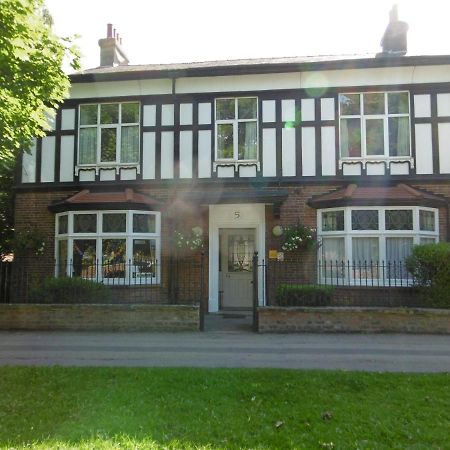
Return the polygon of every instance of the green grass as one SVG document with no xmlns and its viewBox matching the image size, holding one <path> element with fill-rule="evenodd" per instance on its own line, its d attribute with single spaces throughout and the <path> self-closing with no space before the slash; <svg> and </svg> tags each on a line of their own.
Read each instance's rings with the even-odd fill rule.
<svg viewBox="0 0 450 450">
<path fill-rule="evenodd" d="M 2 367 L 0 371 L 0 448 L 77 449 L 233 449 L 241 448 L 318 449 L 450 449 L 450 374 L 393 374 L 342 372 L 276 370 L 200 369 L 52 368 Z"/>
</svg>

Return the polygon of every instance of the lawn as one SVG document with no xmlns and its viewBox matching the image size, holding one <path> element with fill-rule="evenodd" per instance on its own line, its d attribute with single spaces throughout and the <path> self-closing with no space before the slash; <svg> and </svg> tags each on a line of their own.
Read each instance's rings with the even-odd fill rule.
<svg viewBox="0 0 450 450">
<path fill-rule="evenodd" d="M 450 449 L 450 374 L 393 374 L 316 371 L 212 369 L 42 368 L 2 367 L 0 371 L 0 448 L 75 449 L 229 449 L 247 448 L 314 449 Z"/>
</svg>

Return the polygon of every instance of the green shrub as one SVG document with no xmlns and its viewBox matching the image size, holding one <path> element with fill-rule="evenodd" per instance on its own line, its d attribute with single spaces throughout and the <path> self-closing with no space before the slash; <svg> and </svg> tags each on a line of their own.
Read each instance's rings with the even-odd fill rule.
<svg viewBox="0 0 450 450">
<path fill-rule="evenodd" d="M 81 303 L 107 303 L 111 302 L 112 294 L 111 290 L 105 285 L 91 281 L 78 278 L 61 277 L 63 278 L 47 278 L 40 284 L 32 288 L 29 297 L 29 301 L 33 303 L 57 304 L 60 303 L 74 304 Z"/>
<path fill-rule="evenodd" d="M 278 306 L 328 306 L 331 304 L 333 288 L 330 286 L 302 285 L 294 284 L 279 284 L 277 291 L 276 298 Z"/>
<path fill-rule="evenodd" d="M 450 243 L 433 244 L 419 245 L 414 247 L 412 253 L 406 260 L 406 266 L 413 276 L 415 282 L 419 287 L 423 298 L 427 306 L 443 308 L 450 308 Z"/>
</svg>

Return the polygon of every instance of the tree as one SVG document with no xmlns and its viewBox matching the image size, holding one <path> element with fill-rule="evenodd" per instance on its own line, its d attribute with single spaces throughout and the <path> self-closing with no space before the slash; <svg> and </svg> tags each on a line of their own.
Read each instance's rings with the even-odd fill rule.
<svg viewBox="0 0 450 450">
<path fill-rule="evenodd" d="M 73 69 L 79 69 L 79 55 L 71 37 L 60 38 L 53 33 L 51 16 L 45 8 L 43 0 L 0 0 L 0 188 L 2 192 L 0 199 L 0 253 L 5 252 L 5 242 L 10 238 L 12 223 L 11 199 L 15 161 L 20 149 L 27 149 L 32 138 L 43 136 L 49 127 L 48 122 L 58 106 L 68 94 L 70 84 L 68 76 L 64 73 L 63 64 L 67 59 Z"/>
</svg>

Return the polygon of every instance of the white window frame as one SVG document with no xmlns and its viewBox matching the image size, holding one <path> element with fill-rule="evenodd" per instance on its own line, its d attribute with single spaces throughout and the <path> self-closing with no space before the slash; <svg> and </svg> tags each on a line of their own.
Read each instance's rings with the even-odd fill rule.
<svg viewBox="0 0 450 450">
<path fill-rule="evenodd" d="M 79 105 L 78 110 L 78 133 L 77 158 L 76 175 L 80 169 L 95 168 L 97 173 L 100 168 L 115 168 L 117 172 L 121 168 L 137 168 L 139 173 L 141 138 L 141 129 L 140 124 L 142 112 L 142 107 L 140 101 L 129 101 L 119 102 L 84 103 Z M 138 158 L 136 162 L 121 162 L 121 139 L 122 127 L 138 127 Z M 97 133 L 96 163 L 80 163 L 80 135 L 81 129 L 96 128 Z M 116 129 L 116 157 L 115 161 L 101 161 L 101 129 Z M 119 114 L 118 123 L 112 124 L 100 124 L 101 105 L 109 105 L 114 104 L 119 105 Z M 139 122 L 122 124 L 122 104 L 138 104 L 139 110 Z M 81 125 L 81 106 L 97 106 L 97 124 L 93 125 Z"/>
<path fill-rule="evenodd" d="M 258 165 L 259 157 L 259 104 L 258 97 L 254 96 L 243 96 L 239 97 L 226 97 L 216 98 L 214 104 L 215 130 L 215 159 L 214 170 L 218 164 L 232 164 L 236 165 L 245 164 L 254 164 Z M 256 159 L 239 159 L 238 136 L 238 123 L 252 122 L 256 123 Z M 218 158 L 218 124 L 233 124 L 233 158 Z M 256 117 L 253 119 L 238 119 L 238 101 L 242 99 L 248 99 L 246 98 L 256 99 Z M 235 108 L 235 112 L 234 119 L 217 119 L 217 100 L 234 100 Z"/>
<path fill-rule="evenodd" d="M 382 263 L 386 264 L 386 238 L 392 237 L 409 238 L 413 238 L 413 245 L 420 245 L 422 238 L 434 239 L 434 242 L 439 242 L 439 209 L 433 208 L 418 206 L 347 206 L 343 207 L 326 208 L 317 210 L 317 229 L 319 243 L 328 238 L 344 238 L 344 262 L 353 265 L 353 254 L 352 239 L 356 237 L 371 237 L 378 238 L 378 247 L 379 259 L 378 263 Z M 387 210 L 412 210 L 413 225 L 412 230 L 386 230 L 385 223 L 385 214 Z M 351 213 L 356 210 L 374 210 L 378 211 L 378 230 L 352 230 Z M 322 212 L 344 211 L 344 230 L 340 231 L 322 231 Z M 422 210 L 434 212 L 434 231 L 428 231 L 420 230 L 419 213 Z M 355 284 L 359 285 L 359 279 L 353 279 L 350 272 L 350 279 L 346 275 L 342 280 L 342 284 Z M 395 286 L 405 286 L 405 280 L 399 279 L 390 279 L 390 285 Z M 329 279 L 323 276 L 320 281 L 327 284 L 336 284 L 334 279 Z M 373 285 L 376 286 L 382 285 L 382 280 L 378 277 L 373 279 Z M 323 268 L 324 262 L 323 255 L 319 247 L 319 261 Z M 368 279 L 369 281 L 368 285 L 372 286 L 372 279 Z M 412 278 L 408 281 L 412 284 Z"/>
<path fill-rule="evenodd" d="M 411 150 L 411 119 L 410 96 L 410 92 L 403 90 L 395 90 L 393 91 L 344 92 L 338 93 L 339 115 L 339 146 L 340 164 L 342 167 L 342 162 L 357 161 L 363 162 L 363 168 L 367 162 L 386 161 L 394 161 L 409 162 L 413 165 L 413 160 Z M 397 117 L 407 117 L 409 125 L 409 154 L 401 156 L 391 156 L 389 153 L 389 118 L 394 118 Z M 341 141 L 342 131 L 341 129 L 342 119 L 360 119 L 361 141 L 361 155 L 356 157 L 352 156 L 343 156 L 342 153 Z M 367 155 L 366 128 L 367 120 L 382 119 L 384 128 L 384 154 L 376 155 Z M 384 94 L 385 114 L 380 114 L 366 115 L 364 112 L 364 95 L 369 94 Z M 408 93 L 408 113 L 389 113 L 388 108 L 388 94 L 394 94 L 397 93 Z M 356 115 L 346 115 L 341 113 L 341 104 L 340 99 L 341 95 L 359 95 L 360 114 Z"/>
<path fill-rule="evenodd" d="M 90 278 L 91 280 L 110 285 L 133 284 L 139 285 L 149 284 L 154 285 L 160 283 L 161 261 L 161 213 L 159 212 L 140 210 L 111 210 L 91 211 L 81 210 L 79 211 L 72 211 L 56 214 L 55 223 L 55 259 L 56 263 L 55 272 L 55 276 L 65 275 L 70 277 L 74 276 L 71 270 L 73 263 L 73 241 L 79 239 L 88 239 L 96 241 L 96 258 L 98 262 L 98 266 L 102 267 L 103 243 L 103 239 L 124 239 L 126 243 L 125 268 L 125 277 L 109 278 L 103 277 L 102 270 L 97 270 L 95 278 Z M 157 265 L 154 276 L 137 277 L 133 257 L 133 239 L 154 239 L 156 245 L 155 252 Z M 97 231 L 94 233 L 74 233 L 73 227 L 74 221 L 74 216 L 80 214 L 96 214 Z M 103 215 L 112 213 L 117 214 L 126 214 L 126 232 L 102 232 Z M 138 214 L 153 215 L 155 218 L 155 232 L 151 233 L 133 233 L 133 215 Z M 58 250 L 60 241 L 67 241 L 67 257 L 65 274 L 59 274 L 58 269 L 64 266 L 64 262 L 59 261 L 59 254 Z M 59 234 L 58 225 L 60 216 L 68 216 L 68 234 Z"/>
</svg>

